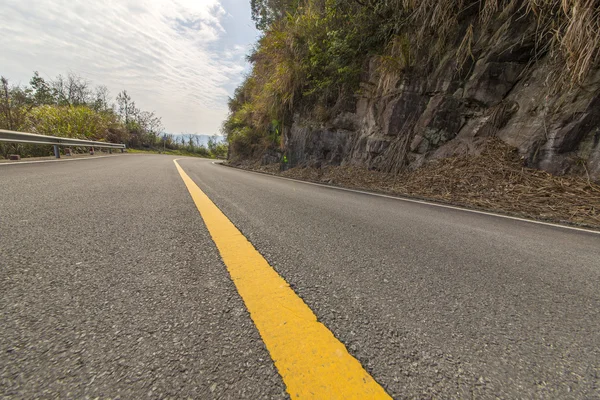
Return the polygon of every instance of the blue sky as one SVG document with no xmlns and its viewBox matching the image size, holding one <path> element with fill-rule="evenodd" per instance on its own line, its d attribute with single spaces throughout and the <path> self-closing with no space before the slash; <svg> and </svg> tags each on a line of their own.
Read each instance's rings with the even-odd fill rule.
<svg viewBox="0 0 600 400">
<path fill-rule="evenodd" d="M 162 118 L 166 131 L 207 134 L 218 133 L 221 124 L 227 113 L 227 99 L 240 82 L 248 68 L 245 58 L 258 36 L 250 17 L 249 0 L 60 0 L 3 0 L 0 10 L 0 73 L 15 83 L 27 83 L 36 69 L 43 77 L 51 79 L 57 75 L 72 72 L 87 78 L 94 84 L 102 84 L 108 87 L 113 97 L 121 90 L 126 89 L 141 109 L 153 111 Z"/>
</svg>

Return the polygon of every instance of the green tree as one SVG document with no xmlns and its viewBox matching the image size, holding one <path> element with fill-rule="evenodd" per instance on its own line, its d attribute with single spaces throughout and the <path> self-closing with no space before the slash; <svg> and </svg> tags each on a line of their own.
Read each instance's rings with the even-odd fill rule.
<svg viewBox="0 0 600 400">
<path fill-rule="evenodd" d="M 226 157 L 228 148 L 227 144 L 220 140 L 216 134 L 209 138 L 208 143 L 208 149 L 210 153 L 213 157 Z"/>
<path fill-rule="evenodd" d="M 97 111 L 104 112 L 112 111 L 109 101 L 110 96 L 108 88 L 103 85 L 99 85 L 101 86 L 97 86 L 94 92 L 94 101 L 92 105 L 92 108 Z"/>
<path fill-rule="evenodd" d="M 0 128 L 11 130 L 26 130 L 27 126 L 27 118 L 34 105 L 30 95 L 31 91 L 19 86 L 11 86 L 8 79 L 2 76 L 0 79 L 0 94 L 1 98 L 0 103 Z"/>
<path fill-rule="evenodd" d="M 124 90 L 118 94 L 116 100 L 119 114 L 123 120 L 126 126 L 128 126 L 138 112 L 139 110 L 136 108 L 135 103 L 128 94 L 126 90 Z"/>
<path fill-rule="evenodd" d="M 36 105 L 40 105 L 55 104 L 56 102 L 55 96 L 50 84 L 42 77 L 40 76 L 38 71 L 35 71 L 33 77 L 31 78 L 29 83 L 33 92 L 33 99 Z"/>
<path fill-rule="evenodd" d="M 298 6 L 299 0 L 250 0 L 252 17 L 258 30 L 267 30 L 272 23 L 285 17 L 289 13 L 293 12 Z"/>
</svg>

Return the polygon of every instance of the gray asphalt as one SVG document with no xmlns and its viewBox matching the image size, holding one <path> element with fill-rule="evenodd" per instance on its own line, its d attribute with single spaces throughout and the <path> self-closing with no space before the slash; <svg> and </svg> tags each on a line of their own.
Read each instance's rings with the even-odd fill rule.
<svg viewBox="0 0 600 400">
<path fill-rule="evenodd" d="M 228 168 L 200 159 L 182 159 L 179 164 L 236 225 L 380 384 L 395 398 L 600 398 L 600 235 L 321 187 Z M 175 168 L 168 156 L 128 155 L 103 159 L 0 167 L 0 285 L 0 395 L 11 398 L 52 397 L 285 398 L 284 387 Z"/>
<path fill-rule="evenodd" d="M 101 159 L 37 164 L 0 166 L 0 286 L 0 397 L 13 398 L 208 398 L 230 399 L 286 398 L 285 389 L 235 288 L 170 157 L 143 155 L 128 155 Z"/>
</svg>

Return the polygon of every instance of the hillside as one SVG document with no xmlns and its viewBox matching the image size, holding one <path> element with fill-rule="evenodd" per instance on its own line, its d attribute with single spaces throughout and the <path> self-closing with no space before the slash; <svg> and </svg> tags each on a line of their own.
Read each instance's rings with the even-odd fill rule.
<svg viewBox="0 0 600 400">
<path fill-rule="evenodd" d="M 590 182 L 600 182 L 600 1 L 488 0 L 477 2 L 456 1 L 368 0 L 345 1 L 327 0 L 253 0 L 254 20 L 264 33 L 250 57 L 253 69 L 230 102 L 230 116 L 224 125 L 232 161 L 258 161 L 262 164 L 283 163 L 287 167 L 351 166 L 395 175 L 415 170 L 435 160 L 481 154 L 490 138 L 495 138 L 517 149 L 523 167 L 541 169 L 557 175 L 577 175 Z"/>
</svg>

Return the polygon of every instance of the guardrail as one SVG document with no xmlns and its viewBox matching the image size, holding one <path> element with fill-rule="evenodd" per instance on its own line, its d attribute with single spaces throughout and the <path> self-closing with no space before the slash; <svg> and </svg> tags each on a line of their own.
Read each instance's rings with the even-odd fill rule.
<svg viewBox="0 0 600 400">
<path fill-rule="evenodd" d="M 0 142 L 18 143 L 25 144 L 44 144 L 53 145 L 56 158 L 60 158 L 60 154 L 58 146 L 76 146 L 89 147 L 108 148 L 110 153 L 114 149 L 120 149 L 122 153 L 126 147 L 125 144 L 119 144 L 95 141 L 67 138 L 20 132 L 5 130 L 0 130 Z"/>
</svg>

